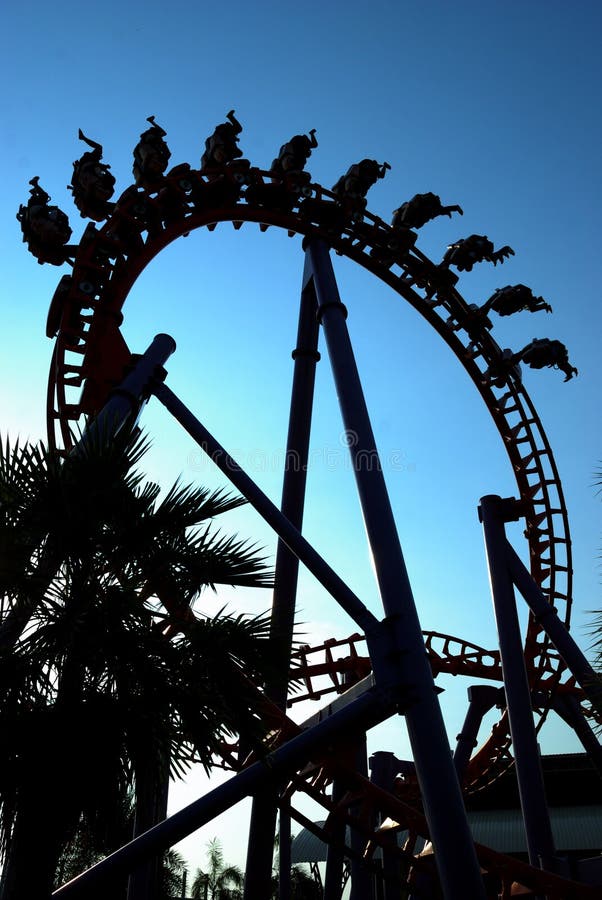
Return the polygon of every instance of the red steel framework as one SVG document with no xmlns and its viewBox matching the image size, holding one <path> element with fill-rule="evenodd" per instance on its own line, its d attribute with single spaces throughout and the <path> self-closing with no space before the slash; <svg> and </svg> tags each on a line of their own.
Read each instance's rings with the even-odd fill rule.
<svg viewBox="0 0 602 900">
<path fill-rule="evenodd" d="M 332 249 L 368 270 L 414 307 L 448 345 L 467 372 L 491 414 L 507 452 L 516 480 L 521 513 L 525 517 L 531 574 L 568 628 L 570 621 L 572 581 L 571 548 L 568 519 L 561 483 L 548 439 L 520 378 L 509 368 L 494 384 L 487 371 L 501 363 L 502 350 L 491 334 L 489 321 L 465 301 L 455 286 L 440 281 L 440 269 L 414 245 L 395 249 L 398 231 L 369 212 L 334 229 L 302 204 L 311 197 L 311 211 L 337 200 L 334 193 L 315 183 L 307 184 L 301 195 L 291 200 L 290 212 L 269 203 L 269 192 L 257 203 L 251 187 L 263 187 L 274 180 L 274 174 L 251 166 L 243 178 L 225 167 L 222 177 L 236 182 L 236 199 L 206 207 L 194 202 L 195 188 L 209 183 L 205 173 L 179 165 L 164 177 L 157 191 L 128 187 L 100 228 L 89 223 L 74 253 L 72 274 L 61 278 L 50 307 L 46 333 L 56 340 L 49 376 L 47 402 L 49 444 L 66 452 L 72 448 L 74 428 L 98 412 L 121 380 L 132 356 L 120 332 L 125 300 L 142 270 L 171 242 L 197 228 L 215 229 L 219 223 L 231 222 L 236 230 L 246 223 L 256 223 L 263 232 L 271 226 L 326 243 Z M 289 703 L 346 691 L 350 680 L 359 680 L 370 673 L 370 659 L 362 653 L 363 636 L 356 635 L 295 651 L 295 673 L 305 687 L 290 698 Z M 436 632 L 424 632 L 432 671 L 502 682 L 499 650 L 481 648 L 460 638 Z M 530 685 L 534 691 L 565 692 L 583 698 L 572 678 L 561 679 L 567 668 L 534 617 L 530 614 L 524 650 Z M 489 782 L 512 761 L 507 717 L 505 713 L 470 762 L 465 790 L 475 791 Z M 290 787 L 317 796 L 326 808 L 332 806 L 323 789 L 342 767 L 353 798 L 358 791 L 367 803 L 377 802 L 376 789 L 342 763 L 328 760 L 296 777 Z M 553 876 L 507 860 L 493 862 L 494 853 L 481 847 L 478 854 L 482 865 L 503 874 L 504 885 L 515 879 L 541 888 L 545 877 L 549 896 L 590 896 L 562 883 L 563 894 L 554 893 Z M 425 834 L 423 819 L 397 798 L 389 797 L 383 806 L 413 830 Z M 280 724 L 281 739 L 297 730 L 289 719 Z M 224 750 L 225 765 L 239 766 L 236 753 Z M 539 711 L 539 727 L 544 721 L 547 709 Z"/>
</svg>

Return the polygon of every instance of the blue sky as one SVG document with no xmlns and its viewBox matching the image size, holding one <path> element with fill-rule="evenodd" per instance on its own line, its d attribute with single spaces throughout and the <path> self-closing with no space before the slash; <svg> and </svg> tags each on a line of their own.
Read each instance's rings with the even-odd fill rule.
<svg viewBox="0 0 602 900">
<path fill-rule="evenodd" d="M 517 252 L 502 268 L 485 264 L 462 276 L 459 287 L 468 302 L 481 303 L 499 286 L 523 282 L 553 305 L 554 315 L 524 313 L 495 321 L 493 333 L 500 345 L 518 350 L 536 336 L 565 341 L 580 376 L 565 385 L 559 372 L 524 370 L 524 381 L 550 439 L 566 494 L 574 545 L 575 587 L 574 635 L 586 648 L 588 611 L 601 606 L 599 581 L 600 505 L 592 485 L 602 452 L 599 415 L 601 307 L 599 292 L 599 211 L 602 207 L 599 37 L 602 15 L 596 2 L 511 2 L 307 2 L 297 8 L 271 2 L 151 6 L 137 2 L 86 7 L 61 0 L 51 6 L 13 6 L 5 13 L 0 58 L 4 91 L 0 156 L 5 182 L 0 200 L 4 282 L 0 364 L 1 431 L 36 438 L 44 436 L 46 379 L 52 348 L 44 333 L 48 302 L 64 269 L 38 265 L 22 243 L 15 212 L 28 196 L 28 180 L 36 174 L 56 204 L 69 213 L 75 241 L 84 227 L 66 189 L 73 161 L 81 155 L 78 128 L 101 143 L 121 191 L 131 183 L 132 150 L 152 113 L 166 130 L 172 161 L 198 166 L 205 139 L 233 107 L 244 127 L 239 144 L 252 163 L 267 168 L 281 144 L 293 134 L 316 128 L 319 144 L 307 166 L 316 180 L 329 188 L 352 163 L 369 156 L 393 167 L 369 194 L 369 209 L 389 221 L 393 210 L 417 192 L 434 191 L 448 204 L 461 204 L 465 216 L 431 222 L 420 231 L 419 247 L 437 262 L 449 243 L 476 231 Z M 492 646 L 495 634 L 476 506 L 481 495 L 515 493 L 512 472 L 487 411 L 455 358 L 417 314 L 366 273 L 335 257 L 335 266 L 391 496 L 423 626 Z M 124 334 L 132 351 L 143 352 L 156 332 L 172 333 L 179 347 L 169 365 L 168 383 L 197 413 L 277 503 L 279 497 L 297 304 L 303 261 L 299 238 L 223 224 L 212 233 L 197 232 L 169 247 L 140 278 L 125 307 Z M 379 609 L 326 353 L 319 367 L 306 524 L 306 534 L 372 609 Z M 217 485 L 224 481 L 159 409 L 151 405 L 143 419 L 154 441 L 148 472 L 167 486 L 177 476 Z M 354 630 L 308 575 L 302 578 L 299 616 L 314 640 L 346 636 Z M 464 712 L 465 685 L 453 683 L 441 697 L 453 739 Z M 228 526 L 257 538 L 272 554 L 274 539 L 249 509 Z M 546 753 L 578 748 L 563 729 L 551 723 L 541 737 Z M 397 723 L 373 742 L 373 748 L 408 753 Z M 267 607 L 270 598 L 235 594 L 232 602 L 251 610 Z M 219 826 L 231 856 L 240 853 L 229 826 Z"/>
</svg>

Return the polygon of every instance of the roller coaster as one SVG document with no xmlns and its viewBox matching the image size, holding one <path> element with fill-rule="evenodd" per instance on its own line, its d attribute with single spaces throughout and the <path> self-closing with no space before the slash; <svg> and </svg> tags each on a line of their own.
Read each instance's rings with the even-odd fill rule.
<svg viewBox="0 0 602 900">
<path fill-rule="evenodd" d="M 496 251 L 484 236 L 474 235 L 450 245 L 440 263 L 432 262 L 417 246 L 419 228 L 438 216 L 463 212 L 458 206 L 443 206 L 435 194 L 420 194 L 398 207 L 390 224 L 366 209 L 366 192 L 390 167 L 369 159 L 350 167 L 330 191 L 312 180 L 304 165 L 317 145 L 314 131 L 284 143 L 270 169 L 257 168 L 242 156 L 238 143 L 242 129 L 232 110 L 207 140 L 200 168 L 181 163 L 170 169 L 166 133 L 152 117 L 134 152 L 134 183 L 113 203 L 114 180 L 102 158 L 102 146 L 79 133 L 91 149 L 75 164 L 72 189 L 77 208 L 89 221 L 78 243 L 71 245 L 68 219 L 33 178 L 30 201 L 18 211 L 24 239 L 40 263 L 71 266 L 58 285 L 50 305 L 46 333 L 54 342 L 47 392 L 48 441 L 62 453 L 72 452 L 76 434 L 127 398 L 124 422 L 151 396 L 156 396 L 214 460 L 221 456 L 226 474 L 275 529 L 280 539 L 276 568 L 274 630 L 287 633 L 292 627 L 298 560 L 309 567 L 361 629 L 350 636 L 296 649 L 265 698 L 270 734 L 267 759 L 249 760 L 237 745 L 226 749 L 218 763 L 234 770 L 231 792 L 218 790 L 132 843 L 55 893 L 58 898 L 85 897 L 94 884 L 171 844 L 246 794 L 256 796 L 249 854 L 262 857 L 261 821 L 273 832 L 272 806 L 316 830 L 295 807 L 295 795 L 306 793 L 325 808 L 328 820 L 319 833 L 333 848 L 325 900 L 340 898 L 344 826 L 351 825 L 352 900 L 374 897 L 372 855 L 377 847 L 410 877 L 401 888 L 398 875 L 382 875 L 386 900 L 410 890 L 413 897 L 507 897 L 520 890 L 552 898 L 594 898 L 600 889 L 570 878 L 556 863 L 553 847 L 533 844 L 529 865 L 480 846 L 474 849 L 462 826 L 453 779 L 466 794 L 480 790 L 518 761 L 521 734 L 539 729 L 552 708 L 571 723 L 602 771 L 601 753 L 590 724 L 600 722 L 591 671 L 569 636 L 572 596 L 571 540 L 565 499 L 551 446 L 522 380 L 520 364 L 560 368 L 569 380 L 576 373 L 561 342 L 539 339 L 513 355 L 499 346 L 492 334 L 492 316 L 550 308 L 522 285 L 503 287 L 478 308 L 460 295 L 458 274 L 480 263 L 502 264 L 513 251 L 508 246 Z M 445 342 L 469 376 L 494 421 L 516 481 L 516 498 L 483 498 L 481 507 L 494 593 L 506 598 L 499 606 L 500 648 L 482 648 L 459 637 L 431 631 L 412 638 L 414 607 L 382 479 L 370 484 L 357 475 L 371 546 L 381 548 L 376 567 L 386 616 L 378 623 L 301 535 L 304 476 L 285 472 L 282 508 L 277 510 L 166 386 L 163 364 L 175 348 L 167 336 L 158 336 L 145 355 L 132 354 L 121 332 L 127 298 L 141 273 L 168 244 L 198 228 L 212 231 L 224 221 L 235 227 L 282 228 L 292 240 L 300 237 L 305 264 L 287 450 L 307 454 L 318 332 L 325 331 L 345 424 L 362 438 L 352 452 L 377 453 L 358 377 L 339 374 L 354 364 L 329 251 L 364 268 L 412 306 Z M 499 687 L 479 710 L 472 704 L 453 759 L 447 767 L 445 741 L 435 734 L 428 749 L 417 710 L 438 704 L 433 679 L 444 673 L 483 680 Z M 368 777 L 365 763 L 358 763 L 366 728 L 400 711 L 407 718 L 415 756 L 385 781 Z M 531 608 L 519 665 L 504 658 L 503 633 L 517 639 L 501 606 L 513 606 L 515 585 Z M 504 522 L 523 519 L 529 556 L 528 572 L 505 542 Z M 302 728 L 286 716 L 286 706 L 307 699 L 330 702 Z M 496 705 L 501 715 L 484 743 L 470 756 L 483 714 Z M 406 653 L 414 660 L 428 659 L 428 674 L 417 675 L 389 657 Z M 259 873 L 256 878 L 247 868 L 246 900 L 267 896 Z M 416 852 L 416 838 L 432 841 L 439 877 L 433 876 L 428 854 Z M 391 823 L 408 834 L 402 847 L 390 839 Z M 512 710 L 521 708 L 527 688 L 528 715 L 521 725 Z M 272 798 L 262 813 L 259 795 L 266 788 Z M 523 765 L 534 765 L 527 742 L 522 752 Z M 301 690 L 287 693 L 290 670 Z M 510 687 L 516 669 L 524 685 Z M 400 636 L 400 616 L 411 637 Z M 288 897 L 283 875 L 280 898 Z"/>
</svg>

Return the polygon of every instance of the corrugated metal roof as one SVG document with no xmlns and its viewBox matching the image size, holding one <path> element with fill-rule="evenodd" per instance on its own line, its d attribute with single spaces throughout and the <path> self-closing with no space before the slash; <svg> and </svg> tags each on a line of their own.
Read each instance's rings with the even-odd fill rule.
<svg viewBox="0 0 602 900">
<path fill-rule="evenodd" d="M 327 852 L 327 845 L 319 838 L 307 829 L 303 828 L 294 838 L 291 845 L 291 864 L 318 862 L 325 861 Z M 324 821 L 314 823 L 319 827 L 323 827 Z"/>
<path fill-rule="evenodd" d="M 559 852 L 579 850 L 598 851 L 602 850 L 602 805 L 582 806 L 550 807 L 549 811 L 552 830 L 556 847 Z M 523 853 L 527 850 L 522 817 L 520 810 L 494 810 L 468 813 L 468 819 L 474 839 L 478 842 L 504 853 Z"/>
<path fill-rule="evenodd" d="M 549 812 L 557 852 L 585 851 L 600 852 L 602 848 L 602 805 L 551 807 Z M 503 853 L 526 853 L 527 849 L 522 818 L 520 810 L 508 810 L 478 811 L 468 813 L 468 820 L 475 841 Z M 326 861 L 327 844 L 306 829 L 302 829 L 293 839 L 291 851 L 293 863 Z M 407 832 L 401 832 L 397 838 L 401 844 Z M 316 822 L 320 828 L 325 822 Z"/>
</svg>

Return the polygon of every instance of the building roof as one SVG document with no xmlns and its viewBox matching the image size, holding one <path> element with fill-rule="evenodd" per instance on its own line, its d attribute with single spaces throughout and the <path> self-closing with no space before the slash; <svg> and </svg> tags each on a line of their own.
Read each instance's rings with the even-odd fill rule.
<svg viewBox="0 0 602 900">
<path fill-rule="evenodd" d="M 586 754 L 559 754 L 541 758 L 552 829 L 557 852 L 564 853 L 580 851 L 594 854 L 602 852 L 602 780 Z M 527 849 L 515 773 L 513 767 L 489 787 L 466 799 L 468 819 L 475 841 L 503 853 L 512 854 L 526 853 Z M 292 841 L 292 863 L 326 861 L 327 844 L 304 828 Z M 398 839 L 401 844 L 407 834 L 400 831 Z M 322 827 L 325 822 L 316 822 L 317 827 Z"/>
<path fill-rule="evenodd" d="M 318 862 L 326 860 L 327 845 L 311 832 L 307 828 L 303 828 L 298 834 L 294 836 L 291 846 L 291 864 Z M 322 821 L 314 823 L 321 828 L 325 823 Z"/>
<path fill-rule="evenodd" d="M 543 755 L 541 762 L 548 804 L 553 807 L 602 804 L 602 779 L 586 753 Z M 515 768 L 511 766 L 508 771 L 496 779 L 494 783 L 466 798 L 466 806 L 469 811 L 519 808 L 520 804 Z"/>
<path fill-rule="evenodd" d="M 602 805 L 591 805 L 587 806 L 549 807 L 550 821 L 556 849 L 561 853 L 578 851 L 597 853 L 602 849 Z M 514 809 L 468 812 L 468 821 L 475 841 L 503 853 L 510 854 L 527 853 L 527 847 L 521 811 Z"/>
<path fill-rule="evenodd" d="M 580 806 L 553 807 L 549 810 L 552 830 L 557 851 L 561 853 L 581 852 L 593 855 L 602 852 L 602 805 L 591 805 L 586 807 Z M 493 810 L 468 813 L 468 821 L 475 841 L 505 854 L 525 854 L 527 850 L 524 828 L 520 810 Z M 325 861 L 327 857 L 327 844 L 307 829 L 303 829 L 295 837 L 292 843 L 291 856 L 293 864 Z M 398 843 L 402 845 L 407 836 L 406 830 L 398 833 Z M 316 822 L 317 826 L 323 826 L 325 822 Z"/>
</svg>

